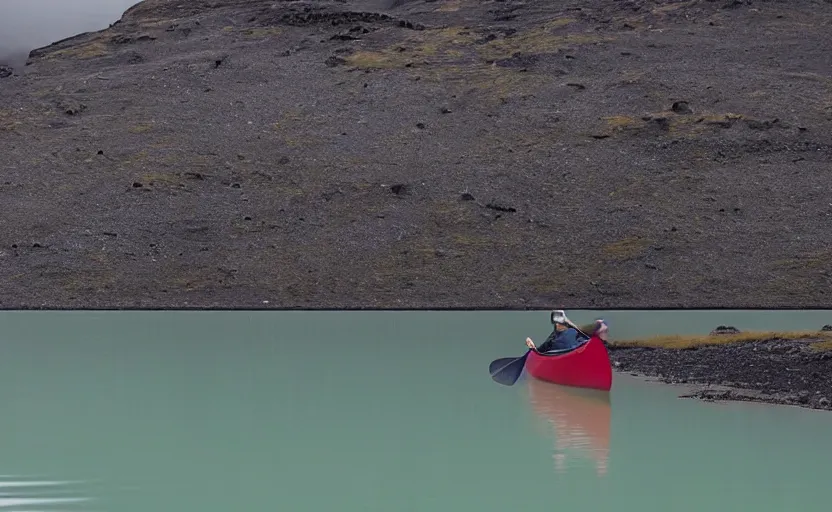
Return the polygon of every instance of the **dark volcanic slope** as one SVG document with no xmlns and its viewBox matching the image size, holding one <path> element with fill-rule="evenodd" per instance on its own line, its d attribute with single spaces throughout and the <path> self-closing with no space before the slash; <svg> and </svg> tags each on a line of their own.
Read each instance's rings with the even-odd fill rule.
<svg viewBox="0 0 832 512">
<path fill-rule="evenodd" d="M 485 307 L 826 306 L 832 283 L 832 175 L 830 171 L 832 115 L 832 3 L 816 1 L 613 1 L 416 1 L 389 8 L 366 2 L 291 2 L 243 0 L 147 1 L 128 11 L 117 25 L 33 52 L 25 76 L 0 79 L 0 143 L 3 155 L 0 193 L 0 306 L 11 307 L 251 306 L 344 307 Z"/>
</svg>

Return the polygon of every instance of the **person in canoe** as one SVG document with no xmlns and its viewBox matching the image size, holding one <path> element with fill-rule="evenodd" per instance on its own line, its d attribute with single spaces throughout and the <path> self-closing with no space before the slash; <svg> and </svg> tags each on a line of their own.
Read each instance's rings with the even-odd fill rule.
<svg viewBox="0 0 832 512">
<path fill-rule="evenodd" d="M 565 321 L 557 320 L 553 319 L 554 329 L 548 338 L 542 343 L 540 347 L 536 347 L 530 338 L 526 338 L 526 345 L 531 349 L 541 353 L 546 353 L 552 351 L 560 351 L 572 349 L 578 347 L 589 339 L 575 328 L 568 325 Z M 599 319 L 592 324 L 581 329 L 584 332 L 590 332 L 593 334 L 599 334 L 603 341 L 606 336 L 607 326 L 603 320 Z"/>
</svg>

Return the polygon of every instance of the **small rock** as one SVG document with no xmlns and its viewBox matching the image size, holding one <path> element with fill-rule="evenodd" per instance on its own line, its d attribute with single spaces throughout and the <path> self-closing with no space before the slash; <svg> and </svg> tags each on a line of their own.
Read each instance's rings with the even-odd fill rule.
<svg viewBox="0 0 832 512">
<path fill-rule="evenodd" d="M 398 196 L 409 195 L 410 191 L 410 187 L 406 184 L 395 184 L 390 187 L 391 192 Z"/>
<path fill-rule="evenodd" d="M 725 9 L 735 9 L 743 5 L 745 5 L 746 1 L 740 0 L 729 0 L 728 2 L 724 4 L 722 8 Z"/>
<path fill-rule="evenodd" d="M 341 33 L 339 34 L 334 35 L 329 39 L 332 40 L 341 40 L 345 41 L 354 40 L 359 40 L 360 38 L 356 36 L 349 33 Z"/>
<path fill-rule="evenodd" d="M 832 324 L 825 324 L 821 329 L 821 331 L 832 331 Z"/>
<path fill-rule="evenodd" d="M 334 67 L 346 64 L 347 61 L 343 58 L 336 56 L 332 56 L 328 57 L 325 62 L 326 67 Z"/>
<path fill-rule="evenodd" d="M 139 188 L 143 187 L 143 184 L 139 182 L 133 182 L 132 185 L 133 188 Z"/>
<path fill-rule="evenodd" d="M 127 63 L 132 65 L 137 64 L 143 63 L 145 59 L 142 55 L 136 52 L 130 52 L 127 58 Z"/>
<path fill-rule="evenodd" d="M 503 212 L 513 213 L 517 211 L 516 208 L 498 203 L 490 203 L 486 205 L 486 209 L 487 208 L 498 211 Z"/>
<path fill-rule="evenodd" d="M 87 106 L 82 103 L 63 103 L 58 106 L 68 115 L 75 115 L 80 113 L 86 110 Z"/>
<path fill-rule="evenodd" d="M 732 326 L 727 326 L 721 325 L 716 328 L 710 332 L 710 335 L 738 334 L 742 331 Z"/>
<path fill-rule="evenodd" d="M 13 73 L 13 69 L 11 67 L 5 66 L 0 65 L 0 79 L 11 77 Z"/>
<path fill-rule="evenodd" d="M 399 26 L 403 28 L 407 28 L 412 30 L 421 31 L 425 29 L 426 28 L 422 25 L 417 23 L 415 24 L 409 21 L 404 20 L 400 20 L 399 22 Z"/>
<path fill-rule="evenodd" d="M 660 129 L 664 131 L 669 131 L 671 126 L 670 121 L 667 117 L 655 117 L 650 120 L 651 126 L 656 126 Z"/>
<path fill-rule="evenodd" d="M 677 101 L 672 104 L 671 110 L 675 113 L 680 114 L 691 114 L 693 113 L 687 101 Z"/>
<path fill-rule="evenodd" d="M 471 194 L 467 192 L 460 194 L 460 200 L 465 201 L 474 201 L 475 197 Z"/>
<path fill-rule="evenodd" d="M 426 127 L 425 123 L 420 122 L 416 124 L 416 127 L 419 129 L 425 129 Z"/>
</svg>

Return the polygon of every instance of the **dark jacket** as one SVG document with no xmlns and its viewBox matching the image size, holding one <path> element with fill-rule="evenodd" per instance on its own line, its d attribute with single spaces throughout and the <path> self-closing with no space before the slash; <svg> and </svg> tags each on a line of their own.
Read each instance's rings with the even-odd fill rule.
<svg viewBox="0 0 832 512">
<path fill-rule="evenodd" d="M 554 350 L 571 349 L 581 344 L 585 339 L 575 328 L 569 328 L 560 332 L 554 330 L 550 336 L 538 348 L 538 352 L 543 353 Z"/>
</svg>

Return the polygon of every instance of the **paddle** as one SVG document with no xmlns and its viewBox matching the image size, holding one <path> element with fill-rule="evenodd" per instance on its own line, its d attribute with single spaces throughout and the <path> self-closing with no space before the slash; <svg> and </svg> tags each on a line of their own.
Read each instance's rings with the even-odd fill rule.
<svg viewBox="0 0 832 512">
<path fill-rule="evenodd" d="M 563 310 L 552 311 L 551 317 L 554 324 L 554 322 L 557 315 L 558 321 L 559 321 L 568 325 L 573 328 L 588 339 L 590 336 L 584 332 L 568 318 Z M 605 336 L 600 336 L 604 345 L 608 347 L 608 344 Z M 607 325 L 605 320 L 601 319 L 602 325 L 606 327 Z M 597 329 L 597 323 L 596 326 Z"/>
<path fill-rule="evenodd" d="M 524 355 L 517 358 L 502 358 L 492 361 L 489 366 L 489 372 L 493 380 L 498 383 L 508 386 L 512 386 L 519 378 L 523 371 L 526 359 L 531 351 L 530 349 Z"/>
<path fill-rule="evenodd" d="M 516 383 L 523 371 L 527 357 L 533 349 L 530 348 L 524 355 L 517 358 L 502 358 L 492 361 L 489 367 L 489 372 L 494 381 L 507 386 L 511 386 Z M 565 319 L 565 313 L 561 310 L 551 312 L 553 324 L 556 317 Z"/>
</svg>

